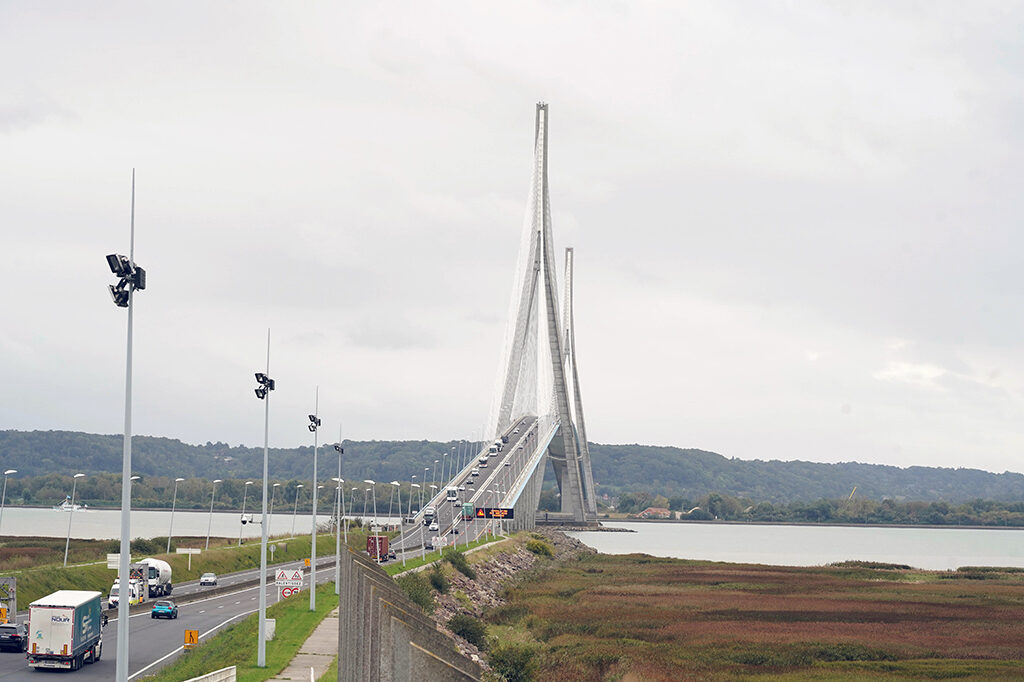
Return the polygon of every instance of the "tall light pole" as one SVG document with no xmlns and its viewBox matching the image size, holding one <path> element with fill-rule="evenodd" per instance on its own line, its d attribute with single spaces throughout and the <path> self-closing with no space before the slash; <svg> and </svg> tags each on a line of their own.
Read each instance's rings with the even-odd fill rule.
<svg viewBox="0 0 1024 682">
<path fill-rule="evenodd" d="M 310 420 L 309 429 L 314 434 L 314 460 L 313 464 L 312 511 L 311 546 L 310 579 L 310 611 L 315 611 L 316 605 L 316 541 L 317 519 L 317 504 L 318 490 L 317 486 L 318 428 L 321 424 L 318 414 L 318 386 L 315 395 L 315 407 L 314 414 L 308 415 Z"/>
<path fill-rule="evenodd" d="M 261 511 L 262 515 L 261 534 L 258 622 L 257 667 L 266 667 L 266 592 L 267 550 L 270 522 L 267 505 L 269 454 L 269 393 L 275 389 L 276 381 L 269 377 L 271 331 L 268 327 L 266 373 L 254 373 L 258 386 L 254 391 L 257 398 L 264 401 L 264 442 Z M 243 498 L 243 521 L 245 501 Z M 276 487 L 280 484 L 275 484 L 274 490 L 276 494 Z"/>
<path fill-rule="evenodd" d="M 6 494 L 7 481 L 8 477 L 12 474 L 17 473 L 17 469 L 8 469 L 4 471 L 4 482 L 2 495 L 0 495 L 0 527 L 2 527 L 2 521 L 3 511 Z"/>
<path fill-rule="evenodd" d="M 66 569 L 71 528 L 71 524 L 75 505 L 75 494 L 77 482 L 77 479 L 86 475 L 83 473 L 78 473 L 73 476 L 73 489 L 71 497 L 71 504 L 69 511 L 66 545 L 63 565 Z"/>
<path fill-rule="evenodd" d="M 274 483 L 272 487 L 273 488 L 271 497 L 269 510 L 267 520 L 268 538 L 271 534 L 270 529 L 270 522 L 272 518 L 273 514 L 273 509 L 274 503 L 276 496 L 276 489 L 281 486 L 281 483 Z"/>
<path fill-rule="evenodd" d="M 411 508 L 414 494 L 412 488 L 420 488 L 420 485 L 415 483 L 411 483 L 410 489 L 409 508 L 409 517 L 412 517 L 412 513 Z M 403 568 L 405 565 L 406 559 L 407 547 L 405 541 L 403 541 Z M 411 477 L 416 479 L 416 476 Z M 423 524 L 420 524 L 421 529 Z"/>
<path fill-rule="evenodd" d="M 238 546 L 240 546 L 242 541 L 242 533 L 245 523 L 245 511 L 248 486 L 253 485 L 253 481 L 246 481 L 244 485 L 243 503 L 242 507 L 239 530 Z"/>
<path fill-rule="evenodd" d="M 176 495 L 178 484 L 185 479 L 180 477 L 175 479 L 174 491 L 172 499 L 172 509 L 170 521 L 166 553 L 170 554 L 170 548 L 173 531 L 173 521 L 176 505 Z"/>
<path fill-rule="evenodd" d="M 388 519 L 390 524 L 392 517 L 392 506 L 394 494 L 396 489 L 400 485 L 398 481 L 393 481 L 388 484 L 392 486 L 391 500 L 389 502 L 389 510 Z M 401 508 L 400 493 L 400 488 L 399 491 L 399 509 Z"/>
<path fill-rule="evenodd" d="M 445 467 L 448 455 L 447 451 L 442 454 L 440 483 L 444 488 L 446 479 L 445 476 Z"/>
<path fill-rule="evenodd" d="M 336 483 L 335 500 L 336 515 L 335 520 L 336 548 L 335 575 L 335 593 L 340 596 L 340 572 L 341 538 L 342 500 L 344 480 L 339 477 L 331 479 Z M 347 542 L 347 532 L 346 534 L 346 544 Z"/>
<path fill-rule="evenodd" d="M 372 486 L 368 491 L 372 491 L 373 499 L 373 522 L 371 526 L 372 531 L 372 527 L 377 525 L 376 507 L 375 498 L 375 488 L 376 484 L 375 481 L 367 479 L 367 480 L 362 481 Z"/>
<path fill-rule="evenodd" d="M 338 455 L 338 476 L 334 479 L 337 487 L 336 494 L 336 505 L 338 509 L 338 513 L 335 519 L 336 551 L 335 572 L 335 593 L 340 596 L 341 567 L 341 526 L 344 516 L 342 508 L 343 497 L 342 458 L 344 451 L 342 433 L 342 425 L 339 423 L 339 438 L 338 443 L 333 446 Z M 347 545 L 347 524 L 345 530 L 345 540 Z"/>
<path fill-rule="evenodd" d="M 135 169 L 132 169 L 132 181 L 130 222 L 130 245 L 128 257 L 116 254 L 106 255 L 107 263 L 113 274 L 119 278 L 118 285 L 109 285 L 108 289 L 116 306 L 128 308 L 127 325 L 124 434 L 122 464 L 121 521 L 119 575 L 126 580 L 129 573 L 130 552 L 131 470 L 131 434 L 133 311 L 134 291 L 146 289 L 146 271 L 134 263 L 134 251 Z M 118 619 L 125 627 L 118 627 L 116 670 L 115 676 L 116 682 L 127 682 L 129 674 L 128 666 L 129 638 L 129 599 L 120 599 L 118 609 Z"/>
<path fill-rule="evenodd" d="M 431 484 L 434 484 L 436 482 L 437 474 L 437 464 L 441 461 L 436 458 L 433 462 L 434 466 L 431 469 Z"/>
<path fill-rule="evenodd" d="M 295 527 L 295 523 L 297 511 L 297 504 L 299 496 L 300 489 L 304 487 L 304 484 L 299 484 L 296 486 L 296 490 L 295 501 L 293 511 L 293 521 L 291 533 L 294 537 Z"/>
<path fill-rule="evenodd" d="M 212 525 L 213 509 L 216 489 L 216 485 L 223 481 L 220 479 L 215 479 L 212 483 L 211 502 L 208 526 L 208 533 L 207 533 L 205 549 L 208 550 L 209 546 L 209 542 Z M 119 608 L 120 606 L 120 600 L 119 602 Z M 119 619 L 120 617 L 120 611 L 119 613 Z"/>
</svg>

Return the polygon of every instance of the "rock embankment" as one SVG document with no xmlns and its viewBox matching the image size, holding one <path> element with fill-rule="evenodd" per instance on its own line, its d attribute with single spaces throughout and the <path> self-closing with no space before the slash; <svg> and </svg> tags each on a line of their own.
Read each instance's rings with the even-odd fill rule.
<svg viewBox="0 0 1024 682">
<path fill-rule="evenodd" d="M 433 615 L 439 629 L 452 636 L 460 652 L 487 668 L 485 657 L 475 645 L 450 632 L 446 625 L 453 616 L 463 614 L 480 619 L 489 611 L 506 603 L 502 595 L 504 589 L 514 582 L 525 578 L 525 573 L 539 563 L 558 563 L 574 560 L 580 555 L 596 553 L 593 549 L 557 530 L 549 529 L 537 529 L 534 534 L 542 536 L 554 548 L 554 556 L 550 559 L 540 557 L 518 543 L 508 543 L 508 549 L 484 561 L 472 564 L 477 578 L 471 579 L 454 570 L 450 576 L 449 591 L 435 596 L 436 605 Z"/>
</svg>

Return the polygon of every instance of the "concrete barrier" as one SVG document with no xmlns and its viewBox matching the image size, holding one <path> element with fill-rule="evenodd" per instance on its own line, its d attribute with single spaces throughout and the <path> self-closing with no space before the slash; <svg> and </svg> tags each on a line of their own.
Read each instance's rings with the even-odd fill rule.
<svg viewBox="0 0 1024 682">
<path fill-rule="evenodd" d="M 480 679 L 482 671 L 479 665 L 460 654 L 451 639 L 437 630 L 435 623 L 408 599 L 400 587 L 371 559 L 351 550 L 343 553 L 341 569 L 341 596 L 339 612 L 339 682 L 422 682 L 426 680 L 442 682 L 461 682 Z"/>
<path fill-rule="evenodd" d="M 236 682 L 237 674 L 236 666 L 231 666 L 204 675 L 187 680 L 184 682 Z"/>
</svg>

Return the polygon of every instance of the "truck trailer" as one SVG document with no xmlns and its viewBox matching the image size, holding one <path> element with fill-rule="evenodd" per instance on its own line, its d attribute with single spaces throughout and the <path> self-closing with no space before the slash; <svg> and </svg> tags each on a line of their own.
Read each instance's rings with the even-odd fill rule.
<svg viewBox="0 0 1024 682">
<path fill-rule="evenodd" d="M 173 589 L 172 580 L 172 568 L 167 562 L 154 558 L 147 558 L 138 563 L 146 564 L 148 579 L 148 597 L 160 597 L 170 595 Z"/>
<path fill-rule="evenodd" d="M 102 655 L 101 620 L 101 593 L 96 591 L 60 590 L 29 604 L 29 646 L 26 656 L 31 667 L 77 670 L 86 662 L 91 663 L 98 661 Z"/>
</svg>

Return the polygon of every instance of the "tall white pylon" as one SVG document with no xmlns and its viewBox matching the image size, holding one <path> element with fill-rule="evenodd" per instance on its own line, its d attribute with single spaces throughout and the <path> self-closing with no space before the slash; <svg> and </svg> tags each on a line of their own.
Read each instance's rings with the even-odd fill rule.
<svg viewBox="0 0 1024 682">
<path fill-rule="evenodd" d="M 541 432 L 558 424 L 559 430 L 548 447 L 547 458 L 552 464 L 560 492 L 561 511 L 573 521 L 583 522 L 596 517 L 596 505 L 576 364 L 572 309 L 572 250 L 566 252 L 567 289 L 563 308 L 564 318 L 560 313 L 548 183 L 548 105 L 538 102 L 536 109 L 534 168 L 509 315 L 505 343 L 504 364 L 499 379 L 498 398 L 492 411 L 491 432 L 493 436 L 503 433 L 518 419 L 527 415 L 537 415 Z"/>
</svg>

